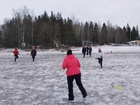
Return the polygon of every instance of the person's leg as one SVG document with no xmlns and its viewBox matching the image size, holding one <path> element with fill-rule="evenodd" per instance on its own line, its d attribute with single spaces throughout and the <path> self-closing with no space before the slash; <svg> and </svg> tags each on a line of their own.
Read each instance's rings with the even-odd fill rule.
<svg viewBox="0 0 140 105">
<path fill-rule="evenodd" d="M 102 69 L 102 64 L 103 60 L 102 57 L 100 63 L 101 61 L 101 67 Z"/>
<path fill-rule="evenodd" d="M 89 56 L 91 57 L 91 52 L 89 52 Z"/>
<path fill-rule="evenodd" d="M 35 60 L 35 56 L 33 56 L 33 62 Z"/>
<path fill-rule="evenodd" d="M 35 61 L 35 57 L 34 55 L 34 59 Z"/>
<path fill-rule="evenodd" d="M 17 57 L 16 53 L 14 56 L 15 58 L 15 63 L 17 58 Z"/>
<path fill-rule="evenodd" d="M 87 50 L 87 54 L 88 56 L 88 52 Z"/>
<path fill-rule="evenodd" d="M 78 86 L 83 96 L 84 99 L 87 95 L 87 93 L 85 89 L 82 84 L 81 79 L 81 74 L 77 74 L 79 75 L 75 75 L 75 79 L 76 83 Z"/>
<path fill-rule="evenodd" d="M 85 53 L 83 53 L 83 57 L 85 58 Z"/>
<path fill-rule="evenodd" d="M 68 100 L 74 100 L 73 89 L 73 83 L 74 77 L 72 76 L 67 76 L 68 89 L 68 94 L 69 92 L 68 97 L 69 97 Z"/>
<path fill-rule="evenodd" d="M 98 58 L 99 63 L 102 69 L 102 58 Z"/>
<path fill-rule="evenodd" d="M 100 58 L 98 58 L 98 62 L 100 65 Z"/>
<path fill-rule="evenodd" d="M 16 58 L 18 58 L 18 55 L 16 55 Z"/>
<path fill-rule="evenodd" d="M 16 55 L 15 57 L 15 63 L 16 61 Z"/>
<path fill-rule="evenodd" d="M 32 56 L 33 62 L 35 58 L 35 57 L 36 56 Z"/>
</svg>

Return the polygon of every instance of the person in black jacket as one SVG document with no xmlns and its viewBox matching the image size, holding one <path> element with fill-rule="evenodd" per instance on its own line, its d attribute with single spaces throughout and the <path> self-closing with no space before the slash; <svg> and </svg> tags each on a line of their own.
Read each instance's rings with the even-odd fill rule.
<svg viewBox="0 0 140 105">
<path fill-rule="evenodd" d="M 92 48 L 93 47 L 89 46 L 89 56 L 91 57 Z"/>
<path fill-rule="evenodd" d="M 89 52 L 89 49 L 87 45 L 86 49 L 86 53 L 88 56 Z"/>
<path fill-rule="evenodd" d="M 37 53 L 37 52 L 35 48 L 35 46 L 33 46 L 31 51 L 31 55 L 34 62 L 35 58 L 35 57 Z"/>
<path fill-rule="evenodd" d="M 85 58 L 86 51 L 86 47 L 84 46 L 82 49 L 83 57 Z"/>
</svg>

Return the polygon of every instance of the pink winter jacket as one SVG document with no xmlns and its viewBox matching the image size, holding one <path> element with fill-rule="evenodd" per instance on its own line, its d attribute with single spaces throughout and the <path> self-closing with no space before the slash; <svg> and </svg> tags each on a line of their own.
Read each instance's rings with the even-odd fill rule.
<svg viewBox="0 0 140 105">
<path fill-rule="evenodd" d="M 66 76 L 72 76 L 73 75 L 80 74 L 81 73 L 80 68 L 80 63 L 78 59 L 72 54 L 67 56 L 66 56 L 63 61 L 62 66 L 63 69 L 67 68 L 66 74 L 68 75 Z"/>
</svg>

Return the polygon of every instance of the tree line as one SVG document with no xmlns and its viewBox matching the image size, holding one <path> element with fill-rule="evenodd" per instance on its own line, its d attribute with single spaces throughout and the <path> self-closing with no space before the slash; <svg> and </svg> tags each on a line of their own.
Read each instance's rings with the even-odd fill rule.
<svg viewBox="0 0 140 105">
<path fill-rule="evenodd" d="M 32 15 L 26 7 L 25 7 L 21 10 L 17 11 L 13 11 L 14 15 L 12 19 L 6 20 L 4 22 L 0 27 L 0 45 L 1 47 L 10 48 L 16 47 L 21 48 L 29 48 L 34 45 L 36 46 L 40 46 L 42 48 L 60 48 L 64 46 L 79 46 L 91 44 L 94 45 L 101 45 L 113 43 L 118 44 L 125 44 L 129 41 L 139 39 L 139 31 L 138 26 L 134 26 L 131 28 L 128 24 L 122 28 L 118 26 L 113 26 L 110 22 L 104 23 L 101 25 L 100 23 L 92 22 L 93 21 L 83 23 L 78 21 L 79 20 L 68 18 L 63 18 L 59 12 L 55 15 L 52 11 L 49 17 L 46 11 L 41 15 L 35 16 Z"/>
</svg>

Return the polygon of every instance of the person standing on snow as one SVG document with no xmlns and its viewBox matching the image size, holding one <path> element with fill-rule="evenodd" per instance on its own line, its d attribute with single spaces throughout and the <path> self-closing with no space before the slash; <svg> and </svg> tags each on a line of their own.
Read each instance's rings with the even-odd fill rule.
<svg viewBox="0 0 140 105">
<path fill-rule="evenodd" d="M 86 47 L 84 46 L 82 49 L 83 57 L 85 58 L 86 51 Z"/>
<path fill-rule="evenodd" d="M 31 54 L 33 61 L 34 62 L 36 54 L 37 54 L 37 52 L 35 48 L 35 46 L 33 46 L 31 52 Z"/>
<path fill-rule="evenodd" d="M 90 45 L 88 49 L 89 49 L 89 55 L 91 58 L 92 47 Z"/>
<path fill-rule="evenodd" d="M 99 47 L 98 52 L 96 55 L 95 59 L 99 59 L 98 60 L 99 63 L 102 69 L 103 65 L 102 67 L 103 58 L 103 54 L 101 49 Z"/>
<path fill-rule="evenodd" d="M 86 53 L 88 56 L 89 52 L 89 47 L 87 45 L 86 49 Z"/>
<path fill-rule="evenodd" d="M 14 51 L 13 51 L 15 59 L 15 63 L 17 58 L 18 59 L 19 52 L 17 48 L 16 47 Z"/>
<path fill-rule="evenodd" d="M 72 54 L 72 50 L 68 50 L 67 53 L 67 55 L 64 59 L 62 64 L 62 68 L 65 69 L 67 68 L 66 74 L 67 76 L 68 90 L 68 94 L 69 92 L 68 96 L 68 100 L 72 101 L 74 100 L 73 87 L 73 81 L 75 80 L 77 85 L 78 85 L 79 88 L 83 96 L 83 98 L 86 98 L 87 94 L 86 90 L 85 89 L 82 84 L 81 79 L 81 78 L 80 63 L 78 59 Z"/>
</svg>

